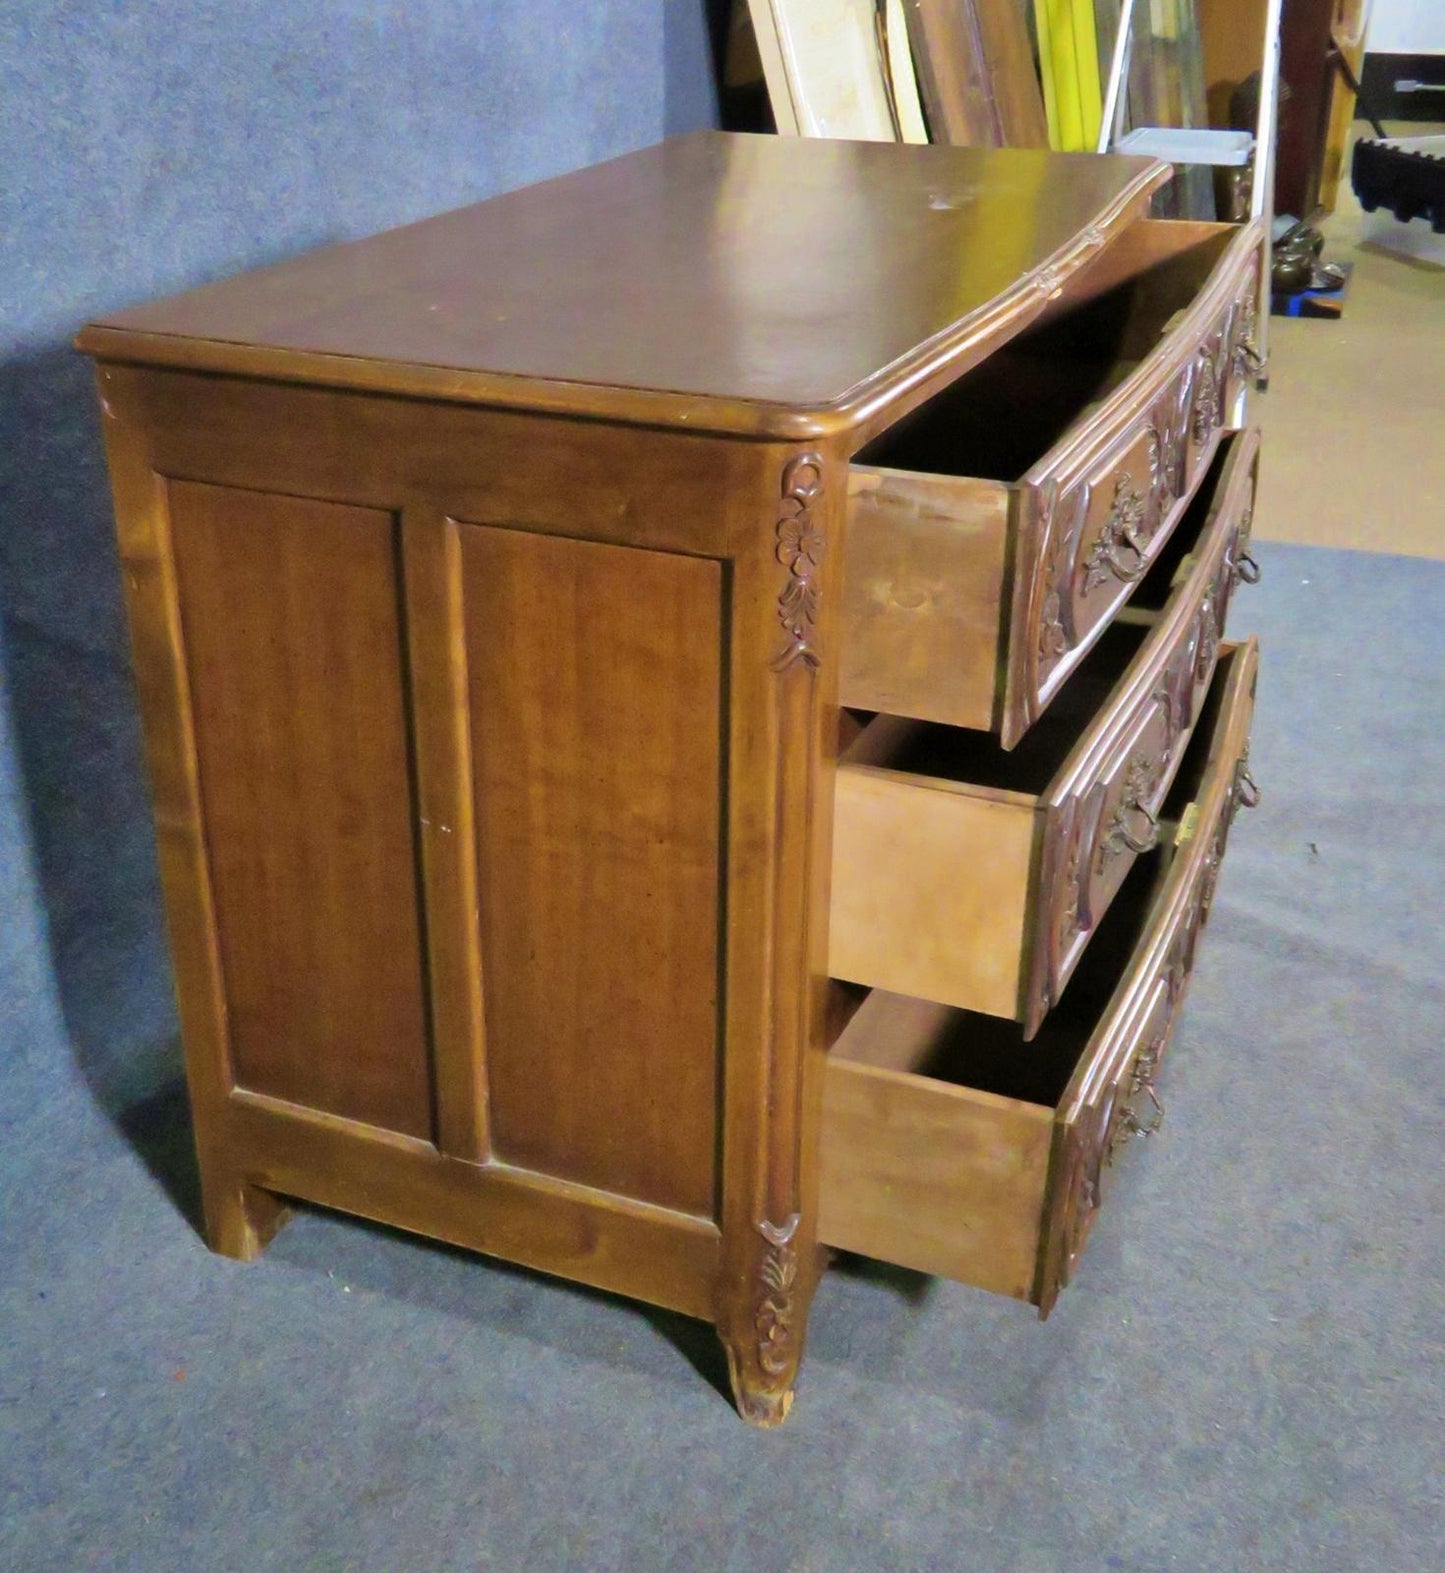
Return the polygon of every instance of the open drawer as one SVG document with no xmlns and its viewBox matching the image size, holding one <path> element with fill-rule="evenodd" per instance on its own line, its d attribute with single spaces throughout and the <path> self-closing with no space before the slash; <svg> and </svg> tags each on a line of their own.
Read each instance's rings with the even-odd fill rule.
<svg viewBox="0 0 1445 1573">
<path fill-rule="evenodd" d="M 1238 803 L 1254 800 L 1246 762 L 1258 656 L 1253 640 L 1224 654 L 1205 717 L 1171 799 L 1171 836 L 1136 866 L 1066 1000 L 1030 1046 L 1012 1024 L 878 991 L 867 996 L 832 1049 L 825 1072 L 821 1153 L 820 1237 L 824 1243 L 1031 1301 L 1046 1315 L 1081 1252 L 1121 1150 L 1133 1134 L 1152 1134 L 1163 1116 L 1156 1081 L 1192 966 L 1196 936 L 1209 908 L 1231 818 Z"/>
<path fill-rule="evenodd" d="M 1043 711 L 1157 556 L 1211 460 L 1221 429 L 1234 425 L 1258 360 L 1253 341 L 1262 229 L 1192 222 L 1148 221 L 1135 225 L 1080 276 L 1050 314 L 859 452 L 851 469 L 840 678 L 843 705 L 993 731 L 1011 748 Z"/>
<path fill-rule="evenodd" d="M 829 963 L 833 977 L 1023 1022 L 1030 1038 L 1059 996 L 1136 856 L 1154 842 L 1155 821 L 1207 691 L 1236 578 L 1254 573 L 1246 546 L 1257 471 L 1258 433 L 1229 437 L 1208 484 L 1127 612 L 1102 638 L 1051 711 L 1016 750 L 1004 752 L 986 735 L 883 714 L 875 717 L 845 751 L 836 774 Z"/>
</svg>

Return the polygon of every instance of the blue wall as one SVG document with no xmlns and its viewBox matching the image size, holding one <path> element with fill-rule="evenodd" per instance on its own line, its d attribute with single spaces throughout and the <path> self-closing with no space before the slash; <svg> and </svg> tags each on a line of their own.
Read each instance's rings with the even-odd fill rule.
<svg viewBox="0 0 1445 1573">
<path fill-rule="evenodd" d="M 100 1096 L 114 1107 L 174 1058 L 174 1024 L 106 484 L 88 365 L 67 346 L 88 317 L 337 239 L 361 235 L 611 156 L 717 119 L 707 27 L 725 7 L 704 0 L 299 0 L 0 0 L 0 1054 L 47 1053 L 69 1042 Z"/>
</svg>

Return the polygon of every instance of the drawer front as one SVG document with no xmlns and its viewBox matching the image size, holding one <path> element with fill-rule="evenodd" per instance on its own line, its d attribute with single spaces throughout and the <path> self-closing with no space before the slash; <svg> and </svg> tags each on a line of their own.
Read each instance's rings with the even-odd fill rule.
<svg viewBox="0 0 1445 1573">
<path fill-rule="evenodd" d="M 1230 401 L 1241 382 L 1253 329 L 1247 306 L 1257 290 L 1261 230 L 1251 225 L 1228 246 L 1205 287 L 1130 377 L 1032 469 L 1014 493 L 1017 577 L 1013 590 L 1001 725 L 1003 746 L 1012 747 L 1038 716 L 1153 562 L 1205 472 L 1227 420 Z"/>
<path fill-rule="evenodd" d="M 1083 741 L 1050 796 L 1041 864 L 1041 898 L 1034 904 L 1028 991 L 1022 1015 L 1029 1036 L 1055 1002 L 1137 855 L 1151 849 L 1157 837 L 1157 814 L 1190 736 L 1212 676 L 1234 586 L 1240 578 L 1258 577 L 1247 547 L 1258 469 L 1259 434 L 1252 430 L 1233 439 L 1210 514 L 1185 575 L 1116 692 L 1110 711 Z"/>
<path fill-rule="evenodd" d="M 1154 907 L 1154 918 L 1082 1059 L 1056 1119 L 1035 1298 L 1045 1316 L 1071 1276 L 1099 1210 L 1113 1166 L 1133 1135 L 1153 1135 L 1164 1117 L 1156 1082 L 1192 969 L 1198 935 L 1209 910 L 1232 818 L 1239 805 L 1252 806 L 1258 796 L 1248 772 L 1248 742 L 1257 672 L 1257 649 L 1253 640 L 1233 650 L 1220 675 L 1225 689 L 1199 794 L 1180 822 L 1176 855 Z"/>
</svg>

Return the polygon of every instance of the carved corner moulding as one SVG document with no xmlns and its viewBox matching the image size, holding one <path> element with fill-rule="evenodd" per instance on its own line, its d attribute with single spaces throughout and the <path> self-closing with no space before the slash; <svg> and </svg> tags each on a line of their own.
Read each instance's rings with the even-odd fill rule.
<svg viewBox="0 0 1445 1573">
<path fill-rule="evenodd" d="M 1191 635 L 1177 651 L 1163 673 L 1152 698 L 1162 714 L 1163 728 L 1159 744 L 1159 768 L 1161 772 L 1167 771 L 1175 756 L 1176 750 L 1192 726 L 1200 696 L 1196 691 L 1204 679 L 1196 679 L 1197 642 L 1202 633 L 1202 623 L 1196 623 Z"/>
<path fill-rule="evenodd" d="M 1096 782 L 1083 798 L 1075 800 L 1070 813 L 1061 858 L 1063 872 L 1058 884 L 1053 924 L 1055 947 L 1053 976 L 1045 986 L 1046 1006 L 1056 1003 L 1052 992 L 1070 958 L 1079 937 L 1092 931 L 1097 917 L 1093 908 L 1091 871 L 1105 796 L 1104 784 Z"/>
<path fill-rule="evenodd" d="M 776 522 L 776 558 L 789 572 L 778 602 L 778 618 L 789 641 L 772 663 L 775 672 L 784 672 L 800 661 L 813 670 L 821 664 L 821 653 L 812 635 L 819 608 L 820 591 L 818 574 L 825 548 L 824 538 L 813 517 L 812 506 L 822 491 L 823 459 L 817 452 L 805 452 L 790 459 L 782 472 L 780 508 Z"/>
<path fill-rule="evenodd" d="M 1256 340 L 1257 326 L 1257 309 L 1255 301 L 1255 285 L 1251 282 L 1251 287 L 1239 301 L 1232 356 L 1234 375 L 1243 378 L 1260 375 L 1264 368 L 1264 362 Z"/>
<path fill-rule="evenodd" d="M 1069 1163 L 1061 1194 L 1064 1199 L 1060 1227 L 1062 1236 L 1055 1290 L 1069 1283 L 1087 1239 L 1090 1225 L 1100 1206 L 1105 1152 L 1114 1119 L 1118 1088 L 1111 1082 L 1080 1113 L 1074 1129 Z"/>
<path fill-rule="evenodd" d="M 1040 679 L 1075 643 L 1073 596 L 1071 592 L 1076 532 L 1088 510 L 1091 488 L 1087 481 L 1065 499 L 1072 507 L 1072 512 L 1066 520 L 1057 487 L 1049 482 L 1041 498 L 1039 537 L 1045 566 L 1042 573 L 1043 597 L 1038 623 L 1036 653 Z"/>
<path fill-rule="evenodd" d="M 1220 422 L 1220 408 L 1218 379 L 1213 360 L 1206 351 L 1199 356 L 1191 429 L 1195 444 L 1205 444 L 1213 430 Z"/>
<path fill-rule="evenodd" d="M 767 1246 L 759 1262 L 753 1315 L 759 1381 L 734 1385 L 739 1407 L 745 1417 L 765 1425 L 776 1424 L 785 1416 L 790 1400 L 791 1379 L 797 1361 L 794 1296 L 798 1267 L 796 1239 L 802 1216 L 795 1210 L 779 1225 L 762 1218 L 756 1228 Z"/>
<path fill-rule="evenodd" d="M 1046 262 L 1027 275 L 1025 282 L 1046 300 L 1058 297 L 1064 286 L 1066 272 L 1072 272 L 1090 260 L 1104 246 L 1106 238 L 1103 229 L 1098 225 L 1090 225 L 1081 232 L 1075 244 L 1053 261 Z"/>
<path fill-rule="evenodd" d="M 1249 548 L 1253 528 L 1254 501 L 1252 496 L 1241 512 L 1234 538 L 1226 555 L 1226 569 L 1233 580 L 1252 584 L 1258 582 L 1260 575 L 1259 566 L 1250 553 Z"/>
<path fill-rule="evenodd" d="M 1038 1024 L 1053 1006 L 1080 936 L 1092 928 L 1093 919 L 1090 907 L 1088 848 L 1092 845 L 1092 831 L 1086 828 L 1097 809 L 1092 792 L 1088 798 L 1071 802 L 1064 811 L 1061 824 L 1046 855 L 1046 867 L 1051 871 L 1047 883 L 1054 893 L 1036 945 L 1031 985 L 1030 1021 Z"/>
<path fill-rule="evenodd" d="M 1148 431 L 1151 492 L 1158 522 L 1162 523 L 1175 500 L 1187 491 L 1184 402 L 1186 390 L 1185 379 L 1181 377 L 1155 410 Z"/>
<path fill-rule="evenodd" d="M 1036 270 L 1032 276 L 1032 284 L 1035 290 L 1046 299 L 1051 299 L 1062 291 L 1062 280 L 1058 267 L 1051 265 L 1044 265 Z"/>
<path fill-rule="evenodd" d="M 1087 876 L 1088 862 L 1084 831 L 1084 815 L 1080 804 L 1069 840 L 1063 879 L 1059 929 L 1059 962 L 1061 966 L 1076 937 L 1092 926 L 1086 903 L 1089 889 Z"/>
<path fill-rule="evenodd" d="M 1197 644 L 1193 669 L 1193 677 L 1196 684 L 1205 683 L 1213 669 L 1218 652 L 1221 619 L 1216 613 L 1215 602 L 1218 591 L 1217 586 L 1212 586 L 1205 594 L 1198 613 Z"/>
<path fill-rule="evenodd" d="M 758 1338 L 758 1364 L 770 1378 L 784 1377 L 792 1364 L 793 1316 L 792 1294 L 797 1274 L 797 1251 L 794 1242 L 800 1222 L 800 1213 L 794 1212 L 779 1226 L 764 1219 L 759 1222 L 758 1229 L 767 1245 L 759 1270 L 759 1292 L 755 1321 Z"/>
</svg>

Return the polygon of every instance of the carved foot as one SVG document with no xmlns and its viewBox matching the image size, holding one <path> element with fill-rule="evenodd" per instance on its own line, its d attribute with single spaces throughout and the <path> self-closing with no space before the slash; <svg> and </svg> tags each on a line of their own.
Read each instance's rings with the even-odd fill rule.
<svg viewBox="0 0 1445 1573">
<path fill-rule="evenodd" d="M 791 1385 L 779 1387 L 776 1379 L 757 1370 L 750 1362 L 751 1351 L 738 1351 L 725 1339 L 731 1385 L 736 1406 L 743 1419 L 760 1428 L 774 1428 L 782 1424 L 792 1405 L 794 1393 Z"/>
<path fill-rule="evenodd" d="M 756 1253 L 745 1293 L 739 1296 L 720 1319 L 719 1331 L 727 1354 L 732 1390 L 740 1415 L 755 1426 L 772 1428 L 782 1424 L 791 1406 L 814 1276 L 799 1273 L 799 1243 L 800 1215 L 795 1211 L 781 1225 L 764 1220 L 756 1224 Z"/>
<path fill-rule="evenodd" d="M 258 1257 L 291 1216 L 291 1209 L 272 1193 L 245 1182 L 232 1179 L 224 1181 L 203 1178 L 205 1224 L 207 1243 L 215 1253 L 242 1261 L 248 1261 Z"/>
</svg>

